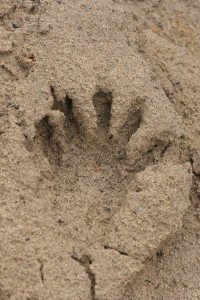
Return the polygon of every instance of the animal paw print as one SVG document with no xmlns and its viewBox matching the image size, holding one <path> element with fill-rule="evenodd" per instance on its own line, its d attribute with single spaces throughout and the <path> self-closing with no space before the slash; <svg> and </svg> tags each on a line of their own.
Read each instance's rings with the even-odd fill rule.
<svg viewBox="0 0 200 300">
<path fill-rule="evenodd" d="M 98 299 L 105 299 L 104 296 L 117 298 L 117 290 L 110 283 L 115 269 L 115 281 L 120 287 L 123 282 L 123 276 L 135 276 L 141 269 L 145 260 L 160 250 L 164 242 L 180 228 L 182 223 L 182 218 L 190 203 L 189 194 L 191 183 L 190 169 L 188 165 L 175 165 L 167 160 L 168 151 L 173 147 L 174 140 L 182 134 L 181 123 L 169 104 L 161 102 L 159 97 L 152 100 L 147 97 L 136 97 L 126 113 L 121 115 L 119 123 L 114 114 L 115 97 L 111 91 L 100 89 L 94 94 L 90 102 L 79 105 L 78 100 L 73 99 L 64 93 L 58 92 L 55 87 L 51 87 L 53 102 L 51 109 L 36 125 L 36 133 L 34 141 L 34 150 L 51 164 L 54 176 L 51 188 L 65 200 L 62 207 L 59 211 L 59 217 L 65 225 L 64 234 L 71 237 L 75 250 L 82 245 L 92 262 L 89 266 L 96 278 L 93 290 Z M 105 295 L 102 296 L 101 292 L 105 290 Z M 76 260 L 82 263 L 81 258 Z M 101 276 L 103 270 L 104 277 Z"/>
<path fill-rule="evenodd" d="M 97 153 L 101 157 L 105 156 L 107 152 L 114 158 L 122 161 L 128 172 L 137 172 L 145 169 L 148 165 L 152 165 L 161 162 L 166 155 L 167 150 L 173 145 L 173 141 L 183 133 L 182 125 L 180 120 L 173 110 L 171 106 L 164 102 L 157 99 L 152 100 L 147 97 L 136 97 L 126 111 L 119 115 L 121 119 L 121 123 L 117 122 L 112 108 L 115 100 L 111 91 L 100 89 L 93 95 L 92 100 L 83 104 L 78 100 L 74 100 L 67 95 L 59 92 L 55 87 L 51 86 L 51 92 L 53 99 L 53 104 L 50 111 L 36 125 L 37 132 L 36 138 L 42 146 L 43 151 L 50 161 L 56 161 L 56 164 L 61 164 L 69 149 L 76 147 L 84 149 L 91 155 L 91 151 L 95 157 Z M 119 105 L 118 109 L 119 113 L 121 108 Z"/>
<path fill-rule="evenodd" d="M 36 125 L 36 133 L 34 145 L 39 153 L 43 153 L 50 163 L 56 174 L 57 181 L 56 186 L 62 186 L 62 189 L 71 192 L 77 192 L 84 196 L 87 200 L 86 206 L 85 219 L 88 226 L 92 227 L 94 222 L 106 222 L 111 219 L 119 210 L 123 203 L 127 195 L 127 188 L 137 172 L 144 170 L 148 166 L 160 163 L 163 161 L 168 150 L 173 143 L 173 139 L 179 132 L 178 122 L 174 125 L 172 121 L 174 117 L 170 110 L 164 107 L 168 117 L 164 119 L 159 115 L 162 110 L 159 110 L 158 101 L 153 103 L 144 97 L 136 97 L 126 114 L 123 117 L 122 123 L 116 131 L 113 121 L 113 106 L 115 100 L 111 91 L 100 89 L 93 95 L 92 100 L 88 103 L 86 107 L 81 106 L 83 113 L 82 115 L 76 101 L 65 94 L 60 93 L 55 87 L 51 86 L 51 91 L 53 102 L 51 109 Z M 162 120 L 162 124 L 158 123 Z M 168 118 L 171 117 L 170 122 Z"/>
</svg>

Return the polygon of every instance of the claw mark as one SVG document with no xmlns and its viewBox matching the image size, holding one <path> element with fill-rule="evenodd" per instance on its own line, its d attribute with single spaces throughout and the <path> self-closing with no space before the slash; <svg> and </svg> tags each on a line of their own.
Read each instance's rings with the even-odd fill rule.
<svg viewBox="0 0 200 300">
<path fill-rule="evenodd" d="M 110 125 L 111 112 L 112 100 L 112 93 L 110 92 L 103 92 L 101 89 L 99 92 L 95 93 L 92 100 L 94 107 L 96 111 L 97 117 L 97 124 L 98 128 L 103 129 L 108 129 Z"/>
<path fill-rule="evenodd" d="M 95 288 L 96 282 L 95 274 L 91 271 L 90 266 L 92 263 L 91 259 L 88 255 L 84 255 L 80 258 L 79 259 L 75 254 L 71 255 L 71 258 L 76 261 L 82 266 L 84 267 L 89 279 L 91 283 L 91 288 L 90 286 L 91 294 L 91 300 L 96 300 Z"/>
</svg>

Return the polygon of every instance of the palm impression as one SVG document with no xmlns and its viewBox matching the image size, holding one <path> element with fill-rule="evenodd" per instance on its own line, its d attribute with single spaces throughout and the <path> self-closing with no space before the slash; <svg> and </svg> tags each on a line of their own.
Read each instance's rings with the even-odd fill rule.
<svg viewBox="0 0 200 300">
<path fill-rule="evenodd" d="M 96 244 L 105 251 L 112 249 L 142 262 L 159 248 L 162 243 L 181 225 L 181 218 L 189 203 L 185 194 L 189 194 L 188 179 L 191 175 L 188 166 L 173 165 L 167 161 L 167 154 L 173 147 L 174 140 L 181 132 L 178 121 L 174 124 L 164 118 L 162 124 L 156 127 L 157 118 L 152 118 L 152 111 L 156 114 L 160 114 L 159 107 L 164 105 L 155 100 L 154 106 L 147 97 L 136 97 L 124 116 L 122 124 L 117 130 L 113 130 L 112 125 L 113 112 L 112 107 L 115 100 L 111 92 L 101 89 L 94 94 L 89 105 L 92 107 L 96 122 L 96 126 L 91 130 L 83 125 L 81 114 L 76 113 L 76 104 L 68 95 L 59 99 L 56 87 L 51 86 L 51 91 L 53 99 L 52 109 L 36 125 L 35 147 L 41 150 L 54 171 L 53 185 L 55 190 L 65 194 L 64 210 L 60 213 L 62 220 L 70 234 L 72 241 L 82 242 L 90 253 Z M 173 111 L 165 103 L 168 117 L 173 117 Z M 155 113 L 155 107 L 159 110 Z M 165 215 L 167 210 L 170 214 Z M 153 132 L 152 128 L 157 128 Z"/>
</svg>

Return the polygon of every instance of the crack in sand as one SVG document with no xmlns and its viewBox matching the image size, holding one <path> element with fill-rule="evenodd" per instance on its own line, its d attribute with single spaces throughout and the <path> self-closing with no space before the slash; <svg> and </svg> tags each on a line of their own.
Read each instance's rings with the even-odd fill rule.
<svg viewBox="0 0 200 300">
<path fill-rule="evenodd" d="M 95 273 L 91 271 L 90 266 L 92 264 L 92 260 L 91 260 L 90 256 L 86 255 L 84 255 L 80 258 L 79 259 L 75 254 L 71 255 L 71 258 L 77 262 L 83 267 L 84 267 L 85 271 L 87 274 L 90 281 L 90 282 L 91 300 L 95 300 L 97 299 L 96 296 L 95 288 L 96 282 L 96 278 Z"/>
<path fill-rule="evenodd" d="M 45 281 L 44 276 L 44 266 L 43 262 L 41 258 L 38 258 L 38 261 L 40 265 L 39 269 L 40 275 L 40 276 L 42 283 L 44 283 L 44 279 Z"/>
<path fill-rule="evenodd" d="M 129 256 L 130 255 L 126 252 L 120 250 L 114 247 L 112 247 L 107 245 L 103 247 L 105 248 L 104 249 L 112 250 L 116 251 L 121 255 L 125 256 Z"/>
</svg>

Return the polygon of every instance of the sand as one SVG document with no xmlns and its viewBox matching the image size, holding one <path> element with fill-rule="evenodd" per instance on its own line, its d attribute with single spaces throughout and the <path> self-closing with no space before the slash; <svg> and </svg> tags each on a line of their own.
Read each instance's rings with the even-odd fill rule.
<svg viewBox="0 0 200 300">
<path fill-rule="evenodd" d="M 35 0 L 4 0 L 0 5 L 0 156 L 1 169 L 0 188 L 0 299 L 25 300 L 90 300 L 144 300 L 148 299 L 171 300 L 190 300 L 200 299 L 200 139 L 200 58 L 199 54 L 200 40 L 200 1 L 160 0 L 115 1 L 103 0 L 95 1 Z"/>
</svg>

